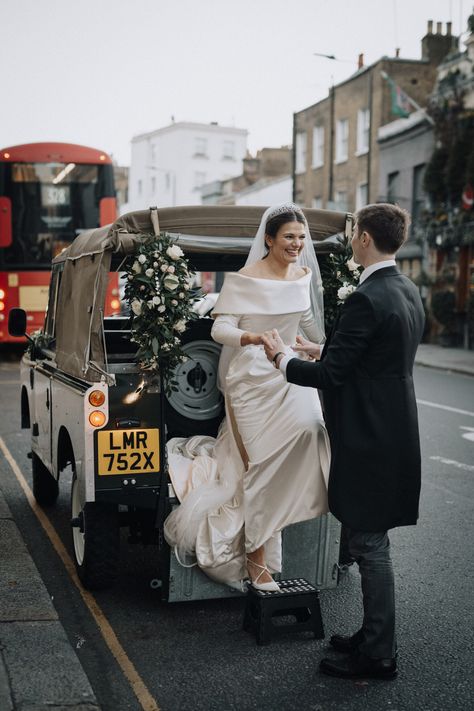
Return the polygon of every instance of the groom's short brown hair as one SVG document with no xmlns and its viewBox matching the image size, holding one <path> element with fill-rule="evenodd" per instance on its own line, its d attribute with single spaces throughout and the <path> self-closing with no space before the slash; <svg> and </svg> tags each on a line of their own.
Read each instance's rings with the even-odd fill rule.
<svg viewBox="0 0 474 711">
<path fill-rule="evenodd" d="M 358 211 L 355 216 L 359 234 L 365 231 L 371 236 L 378 251 L 387 254 L 392 254 L 398 251 L 398 250 L 406 240 L 408 235 L 408 229 L 411 221 L 409 213 L 397 205 L 386 203 L 379 203 L 365 206 Z"/>
</svg>

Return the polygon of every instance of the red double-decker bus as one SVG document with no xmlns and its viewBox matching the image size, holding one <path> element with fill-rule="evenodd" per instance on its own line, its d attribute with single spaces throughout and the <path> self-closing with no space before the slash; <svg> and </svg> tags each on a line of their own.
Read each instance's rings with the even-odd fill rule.
<svg viewBox="0 0 474 711">
<path fill-rule="evenodd" d="M 108 224 L 116 220 L 116 203 L 112 160 L 106 153 L 86 146 L 63 143 L 31 143 L 0 149 L 0 343 L 22 340 L 9 336 L 7 331 L 8 313 L 13 306 L 26 309 L 29 333 L 43 326 L 49 283 L 51 260 L 83 230 Z M 120 311 L 118 283 L 110 283 L 107 297 L 107 311 L 109 315 Z"/>
</svg>

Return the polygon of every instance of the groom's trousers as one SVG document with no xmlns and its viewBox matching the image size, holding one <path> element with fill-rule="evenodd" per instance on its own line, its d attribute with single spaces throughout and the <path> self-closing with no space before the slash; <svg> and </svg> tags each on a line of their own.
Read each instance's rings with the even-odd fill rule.
<svg viewBox="0 0 474 711">
<path fill-rule="evenodd" d="M 363 639 L 358 649 L 367 656 L 376 659 L 387 659 L 396 657 L 394 581 L 393 569 L 390 554 L 390 544 L 387 532 L 364 532 L 347 529 L 349 553 L 358 564 L 361 577 L 361 583 L 363 598 L 364 617 L 361 630 Z"/>
</svg>

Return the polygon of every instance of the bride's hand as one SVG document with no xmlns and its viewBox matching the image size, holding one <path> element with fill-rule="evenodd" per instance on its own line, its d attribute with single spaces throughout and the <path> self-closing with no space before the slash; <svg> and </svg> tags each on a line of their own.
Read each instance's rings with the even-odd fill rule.
<svg viewBox="0 0 474 711">
<path fill-rule="evenodd" d="M 292 348 L 295 352 L 303 354 L 315 360 L 319 360 L 321 354 L 322 346 L 305 339 L 300 336 L 296 336 L 296 344 Z"/>
<path fill-rule="evenodd" d="M 252 345 L 263 345 L 262 334 L 257 333 L 249 332 L 244 332 L 241 337 L 241 346 Z"/>
</svg>

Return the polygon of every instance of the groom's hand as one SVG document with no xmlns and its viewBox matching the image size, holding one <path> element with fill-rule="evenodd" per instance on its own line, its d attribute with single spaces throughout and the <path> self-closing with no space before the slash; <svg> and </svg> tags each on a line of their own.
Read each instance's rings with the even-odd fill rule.
<svg viewBox="0 0 474 711">
<path fill-rule="evenodd" d="M 266 355 L 269 361 L 273 363 L 278 367 L 278 362 L 275 363 L 273 359 L 278 352 L 284 354 L 286 351 L 286 347 L 279 335 L 277 329 L 272 329 L 274 330 L 264 332 L 262 339 Z"/>
</svg>

